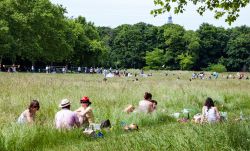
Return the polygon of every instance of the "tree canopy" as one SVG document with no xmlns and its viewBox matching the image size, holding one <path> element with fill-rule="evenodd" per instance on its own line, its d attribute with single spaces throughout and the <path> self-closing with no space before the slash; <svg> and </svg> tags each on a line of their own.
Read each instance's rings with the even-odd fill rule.
<svg viewBox="0 0 250 151">
<path fill-rule="evenodd" d="M 151 11 L 151 14 L 155 15 L 155 16 L 166 12 L 170 12 L 172 8 L 175 14 L 183 13 L 185 11 L 188 4 L 192 4 L 197 7 L 196 8 L 197 14 L 198 12 L 201 16 L 202 15 L 207 11 L 209 11 L 213 13 L 215 18 L 217 19 L 222 17 L 223 16 L 227 16 L 225 17 L 226 19 L 225 20 L 229 25 L 236 20 L 239 16 L 240 8 L 246 7 L 249 3 L 250 1 L 248 0 L 199 0 L 154 0 L 154 4 L 160 7 Z"/>
<path fill-rule="evenodd" d="M 94 67 L 133 68 L 184 70 L 199 70 L 206 69 L 210 67 L 218 67 L 225 66 L 228 71 L 250 70 L 250 27 L 246 26 L 236 27 L 228 29 L 214 26 L 208 23 L 202 23 L 197 31 L 187 30 L 182 26 L 175 24 L 167 24 L 160 26 L 156 26 L 142 22 L 132 25 L 124 24 L 115 28 L 105 27 L 96 27 L 93 22 L 88 22 L 82 15 L 75 18 L 69 18 L 65 16 L 66 9 L 59 5 L 52 4 L 49 0 L 0 0 L 0 64 L 18 64 L 29 67 L 33 65 L 43 67 L 47 65 Z"/>
</svg>

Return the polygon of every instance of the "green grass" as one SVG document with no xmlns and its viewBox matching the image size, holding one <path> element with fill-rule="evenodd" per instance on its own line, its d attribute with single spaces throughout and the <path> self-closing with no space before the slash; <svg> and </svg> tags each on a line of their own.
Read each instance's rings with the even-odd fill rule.
<svg viewBox="0 0 250 151">
<path fill-rule="evenodd" d="M 138 82 L 133 81 L 134 77 L 128 78 L 123 77 L 110 79 L 106 82 L 102 82 L 103 76 L 99 75 L 69 74 L 55 74 L 5 73 L 0 73 L 0 150 L 2 151 L 53 150 L 64 151 L 73 150 L 154 150 L 217 150 L 250 150 L 250 121 L 235 122 L 234 119 L 239 117 L 241 111 L 246 115 L 250 116 L 250 81 L 234 79 L 228 80 L 221 78 L 214 80 L 197 80 L 189 81 L 192 72 L 168 72 L 169 76 L 165 76 L 164 72 L 159 72 L 153 71 L 153 77 L 143 78 L 139 78 Z M 55 113 L 59 110 L 58 105 L 61 99 L 66 98 L 71 100 L 73 110 L 79 107 L 79 99 L 84 95 L 90 96 L 95 116 L 97 123 L 105 119 L 110 119 L 113 126 L 110 132 L 104 132 L 104 138 L 95 139 L 84 136 L 81 129 L 76 129 L 69 132 L 59 132 L 54 127 L 54 119 Z M 200 112 L 205 98 L 209 96 L 214 99 L 220 111 L 228 112 L 229 122 L 210 125 L 199 125 L 191 123 L 179 123 L 168 115 L 172 113 L 181 111 L 184 107 L 193 109 L 193 114 Z M 137 105 L 146 91 L 151 92 L 154 99 L 158 101 L 158 108 L 157 112 L 151 115 L 145 115 L 135 114 L 127 115 L 121 111 L 129 104 Z M 16 124 L 16 119 L 23 110 L 26 109 L 31 99 L 35 99 L 39 100 L 41 108 L 37 115 L 36 124 L 31 126 L 20 125 Z M 120 124 L 121 120 L 127 123 L 135 123 L 139 125 L 139 132 L 124 132 Z M 180 76 L 180 80 L 176 80 L 177 76 Z"/>
</svg>

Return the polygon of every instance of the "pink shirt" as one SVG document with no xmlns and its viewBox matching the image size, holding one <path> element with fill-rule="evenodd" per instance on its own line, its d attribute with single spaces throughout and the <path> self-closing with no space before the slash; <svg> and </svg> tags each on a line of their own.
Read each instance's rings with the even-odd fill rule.
<svg viewBox="0 0 250 151">
<path fill-rule="evenodd" d="M 79 121 L 79 120 L 76 114 L 77 113 L 75 113 L 72 111 L 67 109 L 63 109 L 59 111 L 58 111 L 55 116 L 55 120 L 56 128 L 59 129 L 69 129 L 73 128 L 74 125 L 80 122 Z"/>
</svg>

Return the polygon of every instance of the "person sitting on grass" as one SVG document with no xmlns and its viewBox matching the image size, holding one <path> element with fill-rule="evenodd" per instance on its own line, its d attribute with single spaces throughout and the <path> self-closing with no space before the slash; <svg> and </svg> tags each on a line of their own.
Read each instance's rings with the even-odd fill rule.
<svg viewBox="0 0 250 151">
<path fill-rule="evenodd" d="M 156 110 L 157 102 L 158 101 L 152 100 L 152 94 L 147 92 L 145 92 L 144 99 L 145 100 L 141 100 L 139 103 L 139 105 L 137 109 L 134 109 L 136 108 L 132 105 L 130 105 L 124 109 L 124 112 L 128 113 L 135 112 L 133 111 L 138 112 L 150 113 Z"/>
<path fill-rule="evenodd" d="M 212 123 L 220 121 L 220 115 L 218 110 L 217 107 L 214 106 L 214 102 L 209 96 L 205 101 L 204 105 L 202 109 L 202 112 L 201 123 L 208 122 L 208 123 Z"/>
<path fill-rule="evenodd" d="M 153 112 L 156 108 L 155 104 L 154 106 L 155 103 L 151 102 L 152 100 L 152 94 L 147 92 L 145 92 L 144 96 L 144 100 L 142 100 L 139 102 L 138 111 L 140 112 L 149 113 Z"/>
<path fill-rule="evenodd" d="M 55 120 L 56 128 L 59 129 L 71 129 L 75 126 L 79 127 L 80 125 L 80 123 L 76 113 L 70 110 L 70 101 L 67 99 L 63 99 L 60 104 L 59 107 L 62 108 L 61 110 L 57 112 L 55 116 Z"/>
<path fill-rule="evenodd" d="M 23 112 L 21 114 L 18 119 L 18 123 L 22 124 L 27 123 L 34 123 L 35 119 L 36 113 L 39 109 L 40 107 L 39 102 L 36 100 L 32 100 L 28 108 L 29 109 L 27 109 Z"/>
<path fill-rule="evenodd" d="M 91 103 L 88 97 L 86 96 L 85 96 L 80 100 L 81 106 L 81 107 L 74 111 L 76 112 L 80 122 L 80 125 L 88 126 L 93 123 L 95 122 L 94 119 L 93 109 L 90 107 Z"/>
</svg>

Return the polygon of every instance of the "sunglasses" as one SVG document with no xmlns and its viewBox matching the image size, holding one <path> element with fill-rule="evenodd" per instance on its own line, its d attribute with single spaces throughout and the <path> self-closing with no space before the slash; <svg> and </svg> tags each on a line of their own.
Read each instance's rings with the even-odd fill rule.
<svg viewBox="0 0 250 151">
<path fill-rule="evenodd" d="M 89 104 L 91 103 L 87 102 L 81 100 L 80 103 L 82 104 L 86 103 L 84 104 Z"/>
</svg>

